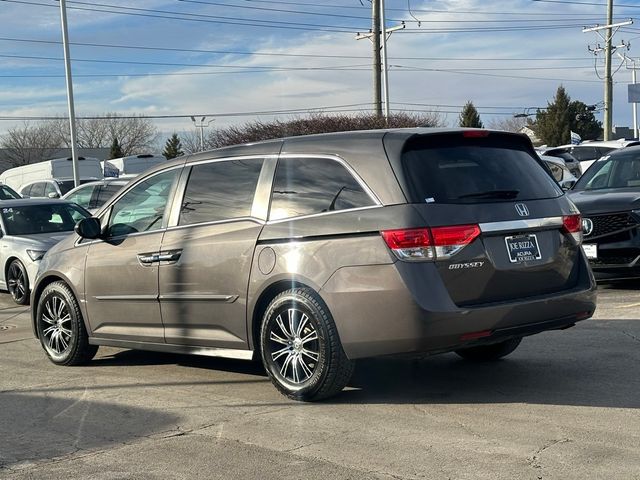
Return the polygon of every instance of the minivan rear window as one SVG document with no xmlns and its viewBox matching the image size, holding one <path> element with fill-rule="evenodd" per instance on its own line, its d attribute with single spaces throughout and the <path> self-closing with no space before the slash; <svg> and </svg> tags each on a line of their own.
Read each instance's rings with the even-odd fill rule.
<svg viewBox="0 0 640 480">
<path fill-rule="evenodd" d="M 446 135 L 441 137 L 431 136 L 408 141 L 401 156 L 409 191 L 410 200 L 415 203 L 461 204 L 529 200 L 560 197 L 563 192 L 546 170 L 533 156 L 519 139 L 492 138 L 492 135 L 480 138 L 466 138 L 461 135 Z"/>
</svg>

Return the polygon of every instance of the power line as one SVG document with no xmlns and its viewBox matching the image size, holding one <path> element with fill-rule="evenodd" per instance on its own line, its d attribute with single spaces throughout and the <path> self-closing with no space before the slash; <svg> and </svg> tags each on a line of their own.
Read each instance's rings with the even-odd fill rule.
<svg viewBox="0 0 640 480">
<path fill-rule="evenodd" d="M 264 21 L 251 19 L 252 20 L 239 19 L 238 21 L 226 20 L 222 20 L 230 17 L 217 17 L 221 20 L 215 20 L 211 18 L 190 18 L 193 17 L 212 17 L 216 18 L 215 16 L 192 14 L 135 8 L 131 7 L 114 6 L 108 5 L 107 8 L 117 8 L 125 10 L 136 10 L 139 12 L 106 10 L 103 8 L 94 8 L 75 6 L 67 6 L 67 9 L 85 11 L 105 13 L 150 18 L 157 18 L 175 21 L 175 20 L 204 23 L 225 24 L 233 25 L 283 29 L 292 30 L 321 31 L 333 33 L 355 33 L 356 27 L 336 27 L 329 25 L 319 25 L 315 27 L 310 24 L 300 24 L 293 22 Z M 33 2 L 25 0 L 0 0 L 0 1 L 10 3 L 57 8 L 57 5 L 52 5 Z M 163 13 L 163 15 L 159 15 L 151 13 L 138 13 L 142 11 Z M 264 22 L 262 23 L 250 23 L 252 22 Z M 82 2 L 72 2 L 77 4 Z M 94 4 L 99 6 L 104 4 Z"/>
<path fill-rule="evenodd" d="M 312 2 L 311 3 L 296 1 L 274 0 L 251 0 L 252 3 L 275 4 L 301 6 L 319 8 L 343 9 L 356 10 L 362 10 L 363 6 L 342 5 L 334 4 L 320 4 Z M 412 8 L 411 11 L 415 13 L 434 13 L 457 14 L 467 15 L 472 14 L 484 15 L 489 14 L 496 14 L 496 11 L 480 10 L 476 9 L 472 10 L 430 9 L 416 9 Z M 564 13 L 556 12 L 543 12 L 539 13 L 535 12 L 509 11 L 500 11 L 498 15 L 520 15 L 543 16 L 570 15 L 574 18 L 579 16 L 594 15 L 592 14 L 583 14 L 571 12 Z M 386 7 L 386 11 L 394 11 L 408 13 L 408 9 L 402 8 Z"/>
<path fill-rule="evenodd" d="M 368 59 L 368 56 L 329 54 L 303 54 L 272 52 L 253 51 L 224 50 L 190 49 L 184 48 L 111 44 L 76 42 L 70 42 L 70 45 L 103 48 L 108 48 L 175 52 L 217 54 L 222 55 L 238 55 L 303 58 L 329 58 L 352 59 Z M 457 61 L 507 61 L 511 62 L 518 61 L 584 61 L 586 57 L 551 57 L 547 58 L 533 57 L 528 58 L 524 57 L 515 58 L 499 57 L 412 57 L 390 56 L 389 59 L 398 60 Z M 0 37 L 0 41 L 19 42 L 43 44 L 61 45 L 62 41 L 30 39 L 24 39 L 8 37 Z"/>
<path fill-rule="evenodd" d="M 532 0 L 533 2 L 550 3 L 560 4 L 581 5 L 598 6 L 602 7 L 606 7 L 606 5 L 601 3 L 593 2 L 585 2 L 569 0 Z M 626 4 L 617 4 L 616 7 L 627 8 L 640 8 L 640 5 Z"/>
<path fill-rule="evenodd" d="M 212 2 L 200 0 L 175 0 L 183 3 L 203 5 L 218 7 L 227 7 L 251 10 L 254 11 L 263 11 L 280 13 L 306 15 L 364 20 L 369 20 L 369 16 L 339 14 L 333 13 L 303 11 L 280 8 L 276 8 L 260 7 L 252 5 L 238 5 L 220 2 Z M 456 23 L 497 23 L 530 22 L 531 19 L 502 19 L 497 19 L 455 20 Z M 386 21 L 393 22 L 418 23 L 450 23 L 452 20 L 431 20 L 399 18 L 396 19 L 390 18 Z M 565 21 L 569 19 L 573 20 L 576 18 L 565 14 L 568 18 L 550 19 L 546 21 L 554 22 Z M 592 20 L 596 21 L 600 18 L 593 17 Z"/>
<path fill-rule="evenodd" d="M 103 4 L 91 4 L 84 2 L 69 2 L 74 4 L 91 5 L 109 8 L 117 8 L 125 11 L 106 10 L 102 8 L 96 8 L 72 6 L 66 7 L 70 9 L 142 17 L 166 19 L 174 21 L 184 21 L 204 23 L 227 24 L 234 25 L 295 30 L 318 31 L 333 33 L 354 33 L 358 31 L 367 31 L 368 27 L 359 29 L 355 27 L 311 24 L 293 22 L 271 21 L 252 19 L 242 19 L 228 20 L 236 17 L 226 17 L 159 10 L 144 9 Z M 400 33 L 404 34 L 467 33 L 490 33 L 514 31 L 540 31 L 583 27 L 582 22 L 562 25 L 536 25 L 505 27 L 481 27 L 426 29 L 405 29 Z M 55 7 L 57 6 L 33 2 L 25 0 L 0 0 L 4 2 L 38 6 Z M 151 13 L 139 13 L 142 12 L 157 12 L 163 15 Z"/>
</svg>

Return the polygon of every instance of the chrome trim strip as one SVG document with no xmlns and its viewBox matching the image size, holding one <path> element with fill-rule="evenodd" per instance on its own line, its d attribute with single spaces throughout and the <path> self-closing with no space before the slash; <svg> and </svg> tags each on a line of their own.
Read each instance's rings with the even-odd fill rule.
<svg viewBox="0 0 640 480">
<path fill-rule="evenodd" d="M 164 352 L 190 354 L 244 360 L 252 360 L 254 351 L 237 349 L 212 347 L 206 347 L 182 345 L 150 343 L 123 340 L 109 339 L 90 337 L 88 342 L 92 345 L 109 346 L 133 349 L 146 350 Z"/>
<path fill-rule="evenodd" d="M 373 205 L 371 206 L 361 207 L 348 209 L 338 210 L 313 214 L 298 216 L 275 220 L 271 220 L 265 223 L 268 225 L 271 225 L 295 220 L 311 218 L 344 213 L 378 208 L 382 208 L 384 205 Z"/>
<path fill-rule="evenodd" d="M 159 298 L 162 301 L 209 301 L 229 303 L 233 303 L 239 298 L 238 295 L 225 295 L 203 294 L 200 295 L 196 294 L 188 294 L 175 293 L 171 294 L 160 295 Z"/>
<path fill-rule="evenodd" d="M 237 218 L 229 219 L 214 221 L 191 224 L 179 225 L 172 226 L 167 228 L 166 231 L 170 231 L 188 228 L 205 226 L 223 224 L 236 223 L 246 221 L 250 221 L 259 225 L 263 225 L 266 223 L 262 220 L 257 218 L 251 217 L 239 217 Z"/>
<path fill-rule="evenodd" d="M 94 296 L 93 298 L 99 301 L 158 301 L 158 295 L 115 295 L 113 296 Z"/>
<path fill-rule="evenodd" d="M 479 224 L 480 230 L 484 233 L 500 232 L 505 231 L 524 230 L 544 228 L 563 226 L 563 219 L 562 215 L 557 217 L 550 217 L 534 219 L 519 220 L 495 222 L 481 223 Z"/>
</svg>

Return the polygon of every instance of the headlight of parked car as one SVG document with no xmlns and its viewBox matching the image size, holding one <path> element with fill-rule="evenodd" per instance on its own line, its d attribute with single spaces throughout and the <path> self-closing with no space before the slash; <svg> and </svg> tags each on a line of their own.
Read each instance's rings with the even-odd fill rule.
<svg viewBox="0 0 640 480">
<path fill-rule="evenodd" d="M 46 252 L 46 250 L 33 250 L 27 249 L 26 251 L 32 261 L 36 261 L 42 259 L 44 255 Z"/>
</svg>

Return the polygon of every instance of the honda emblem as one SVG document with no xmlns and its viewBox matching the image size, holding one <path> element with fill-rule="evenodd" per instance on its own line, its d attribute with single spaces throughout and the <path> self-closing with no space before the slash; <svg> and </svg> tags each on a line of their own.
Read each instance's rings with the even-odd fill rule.
<svg viewBox="0 0 640 480">
<path fill-rule="evenodd" d="M 519 216 L 526 217 L 524 216 L 529 216 L 530 213 L 528 208 L 525 204 L 521 203 L 517 203 L 516 205 L 515 203 L 515 208 Z"/>
</svg>

